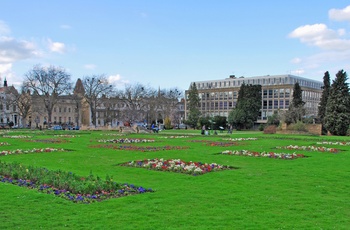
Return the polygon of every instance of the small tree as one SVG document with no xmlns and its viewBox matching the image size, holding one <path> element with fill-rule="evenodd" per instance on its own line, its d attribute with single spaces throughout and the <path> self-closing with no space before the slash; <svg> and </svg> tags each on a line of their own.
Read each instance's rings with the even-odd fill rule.
<svg viewBox="0 0 350 230">
<path fill-rule="evenodd" d="M 350 113 L 350 100 L 349 87 L 347 82 L 346 84 L 347 78 L 347 74 L 341 69 L 336 75 L 336 77 L 332 84 L 329 92 L 329 96 L 327 101 L 326 110 L 324 121 L 326 128 L 332 135 L 338 135 L 342 136 L 346 135 L 348 128 L 349 130 L 350 120 L 349 121 Z"/>
<path fill-rule="evenodd" d="M 284 119 L 287 124 L 296 123 L 298 122 L 296 121 L 302 121 L 302 119 L 305 114 L 305 110 L 304 106 L 305 102 L 302 99 L 302 90 L 298 82 L 297 81 L 294 85 L 293 92 L 293 98 L 292 102 L 289 107 L 288 111 L 286 111 L 284 118 Z"/>
<path fill-rule="evenodd" d="M 198 95 L 198 91 L 195 83 L 193 83 L 192 85 L 191 83 L 190 89 L 188 93 L 188 106 L 189 114 L 186 123 L 194 128 L 196 128 L 197 125 L 201 114 L 199 108 L 200 99 Z"/>
</svg>

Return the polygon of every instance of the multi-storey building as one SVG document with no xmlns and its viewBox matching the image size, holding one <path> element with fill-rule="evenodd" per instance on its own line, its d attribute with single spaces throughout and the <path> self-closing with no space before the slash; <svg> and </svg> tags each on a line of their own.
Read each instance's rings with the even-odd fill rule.
<svg viewBox="0 0 350 230">
<path fill-rule="evenodd" d="M 15 86 L 9 86 L 8 87 L 6 77 L 5 79 L 2 87 L 0 87 L 0 123 L 4 123 L 9 124 L 7 123 L 13 122 L 13 125 L 17 126 L 20 122 L 20 117 L 18 113 L 18 110 L 14 102 L 18 94 L 18 91 L 13 87 Z"/>
<path fill-rule="evenodd" d="M 318 107 L 322 93 L 322 89 L 323 83 L 319 81 L 314 80 L 292 75 L 259 76 L 246 78 L 242 77 L 236 78 L 233 74 L 229 78 L 218 80 L 202 81 L 192 82 L 191 85 L 195 83 L 199 94 L 200 102 L 200 110 L 203 116 L 207 116 L 211 117 L 216 116 L 223 116 L 228 117 L 229 112 L 236 106 L 239 88 L 243 83 L 255 85 L 258 84 L 262 86 L 262 101 L 260 114 L 256 123 L 266 123 L 267 117 L 272 115 L 277 110 L 287 110 L 292 100 L 294 84 L 298 82 L 302 90 L 302 98 L 305 103 L 306 115 L 309 116 L 316 116 L 318 111 Z M 185 119 L 187 119 L 188 111 L 187 104 L 185 100 Z M 186 95 L 186 99 L 188 99 L 188 89 L 185 93 Z"/>
</svg>

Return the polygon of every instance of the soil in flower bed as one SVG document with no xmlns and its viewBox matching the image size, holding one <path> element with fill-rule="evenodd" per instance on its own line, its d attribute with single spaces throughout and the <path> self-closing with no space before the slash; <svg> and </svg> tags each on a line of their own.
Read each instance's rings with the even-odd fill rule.
<svg viewBox="0 0 350 230">
<path fill-rule="evenodd" d="M 119 145 L 119 146 L 108 144 L 110 145 L 100 145 L 88 146 L 91 148 L 104 148 L 120 150 L 127 150 L 136 151 L 147 152 L 152 151 L 171 150 L 178 150 L 187 149 L 190 147 L 182 146 L 163 146 L 159 147 L 153 146 L 141 146 L 123 145 L 125 146 Z"/>
<path fill-rule="evenodd" d="M 182 173 L 196 176 L 205 174 L 211 172 L 221 171 L 226 170 L 238 169 L 238 168 L 231 166 L 224 165 L 220 165 L 215 163 L 207 164 L 209 163 L 195 162 L 186 162 L 180 159 L 171 159 L 167 160 L 155 158 L 156 159 L 148 159 L 126 162 L 118 165 L 120 166 L 135 167 L 149 169 L 147 170 L 165 171 L 178 173 Z"/>
</svg>

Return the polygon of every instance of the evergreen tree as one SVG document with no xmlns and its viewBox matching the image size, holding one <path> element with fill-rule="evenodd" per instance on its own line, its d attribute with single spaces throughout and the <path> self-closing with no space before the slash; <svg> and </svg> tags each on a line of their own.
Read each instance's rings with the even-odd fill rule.
<svg viewBox="0 0 350 230">
<path fill-rule="evenodd" d="M 330 76 L 328 71 L 326 71 L 323 78 L 323 82 L 324 86 L 322 86 L 323 92 L 322 90 L 322 95 L 320 101 L 320 103 L 318 109 L 318 117 L 322 125 L 322 132 L 325 133 L 326 133 L 325 125 L 324 122 L 324 118 L 326 113 L 326 109 L 327 101 L 329 96 L 330 86 Z"/>
<path fill-rule="evenodd" d="M 245 128 L 251 128 L 259 115 L 259 113 L 261 106 L 261 99 L 262 101 L 261 92 L 261 85 L 251 85 L 242 84 L 239 91 L 236 108 L 231 111 L 229 115 L 229 122 L 236 126 L 238 129 Z"/>
<path fill-rule="evenodd" d="M 338 135 L 342 136 L 346 135 L 348 129 L 350 124 L 350 119 L 349 121 L 350 113 L 350 100 L 349 87 L 347 82 L 346 84 L 347 78 L 347 74 L 341 69 L 336 75 L 336 77 L 331 86 L 327 102 L 325 115 L 324 119 L 324 123 L 328 131 L 333 135 Z"/>
<path fill-rule="evenodd" d="M 198 95 L 198 91 L 195 83 L 193 83 L 190 87 L 190 89 L 188 93 L 188 106 L 189 114 L 186 123 L 194 128 L 196 128 L 198 122 L 201 114 L 199 108 L 200 99 Z"/>
<path fill-rule="evenodd" d="M 302 99 L 302 90 L 298 82 L 297 81 L 294 85 L 293 90 L 293 98 L 291 103 L 288 109 L 285 114 L 285 118 L 284 119 L 287 124 L 296 123 L 299 121 L 301 121 L 303 116 L 305 115 L 305 110 L 304 106 L 305 102 Z"/>
</svg>

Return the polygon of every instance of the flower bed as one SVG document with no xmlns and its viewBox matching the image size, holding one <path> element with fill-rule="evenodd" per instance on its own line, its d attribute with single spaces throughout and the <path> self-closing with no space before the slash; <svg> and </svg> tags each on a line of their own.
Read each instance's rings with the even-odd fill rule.
<svg viewBox="0 0 350 230">
<path fill-rule="evenodd" d="M 91 173 L 87 178 L 83 177 L 77 176 L 70 172 L 56 171 L 52 171 L 42 168 L 26 167 L 17 163 L 13 163 L 9 164 L 0 162 L 0 182 L 9 183 L 28 188 L 37 190 L 41 192 L 58 196 L 76 203 L 88 203 L 105 200 L 105 199 L 114 198 L 154 191 L 151 189 L 146 189 L 140 186 L 125 183 L 123 184 L 114 182 L 113 179 L 107 176 L 105 182 L 98 177 L 95 178 Z"/>
<path fill-rule="evenodd" d="M 65 143 L 69 142 L 68 140 L 56 139 L 37 139 L 35 140 L 26 140 L 26 142 L 30 142 L 41 143 Z"/>
<path fill-rule="evenodd" d="M 182 136 L 178 135 L 180 136 L 170 136 L 158 137 L 161 138 L 170 139 L 183 138 L 189 138 L 189 136 Z"/>
<path fill-rule="evenodd" d="M 325 142 L 318 142 L 315 144 L 322 145 L 320 144 L 333 145 L 339 145 L 343 146 L 350 145 L 350 142 L 344 142 L 346 141 L 342 142 L 327 142 L 323 141 Z"/>
<path fill-rule="evenodd" d="M 206 143 L 207 146 L 212 146 L 227 147 L 235 145 L 237 145 L 236 143 L 232 142 L 218 142 L 214 141 L 202 140 L 193 140 L 189 142 L 195 142 Z"/>
<path fill-rule="evenodd" d="M 9 143 L 5 142 L 0 142 L 0 146 L 6 146 L 11 145 Z"/>
<path fill-rule="evenodd" d="M 37 153 L 41 153 L 46 152 L 44 153 L 50 152 L 65 151 L 67 151 L 61 148 L 53 148 L 47 147 L 49 148 L 42 148 L 36 149 L 36 148 L 29 150 L 23 150 L 19 149 L 13 150 L 4 150 L 0 151 L 0 156 L 12 155 L 17 154 Z"/>
<path fill-rule="evenodd" d="M 264 152 L 260 152 L 245 150 L 226 150 L 222 152 L 219 154 L 230 155 L 248 156 L 253 157 L 265 157 L 279 159 L 291 159 L 302 158 L 307 157 L 303 154 L 291 153 L 282 153 L 268 152 L 262 151 Z"/>
<path fill-rule="evenodd" d="M 287 146 L 278 146 L 275 148 L 280 149 L 298 150 L 311 151 L 328 152 L 334 153 L 338 153 L 339 151 L 339 149 L 323 147 L 313 146 L 304 146 L 291 145 Z"/>
<path fill-rule="evenodd" d="M 114 145 L 97 145 L 93 146 L 89 146 L 89 147 L 94 148 L 104 148 L 120 150 L 128 150 L 146 152 L 152 151 L 171 150 L 178 150 L 187 149 L 190 147 L 182 146 L 142 146 L 122 145 L 118 146 Z"/>
<path fill-rule="evenodd" d="M 10 138 L 17 139 L 21 139 L 24 138 L 22 139 L 28 138 L 32 138 L 32 136 L 20 135 L 11 136 L 9 135 L 3 135 L 4 138 Z"/>
<path fill-rule="evenodd" d="M 54 135 L 54 137 L 63 137 L 70 138 L 81 137 L 78 135 L 70 135 L 67 134 L 63 135 Z"/>
<path fill-rule="evenodd" d="M 235 141 L 245 141 L 254 140 L 258 140 L 258 138 L 225 138 L 222 140 Z"/>
<path fill-rule="evenodd" d="M 127 162 L 119 165 L 123 166 L 136 167 L 148 169 L 150 170 L 165 171 L 188 174 L 193 175 L 202 175 L 206 173 L 225 170 L 234 169 L 234 167 L 230 166 L 221 165 L 214 163 L 209 164 L 200 162 L 186 162 L 180 159 L 173 159 L 167 160 L 155 158 L 156 159 L 147 159 Z"/>
<path fill-rule="evenodd" d="M 103 140 L 98 140 L 98 142 L 107 143 L 144 143 L 153 142 L 156 140 L 152 139 L 140 139 L 136 138 L 138 139 L 127 138 L 124 138 L 120 139 L 113 139 L 105 140 L 101 139 Z"/>
</svg>

